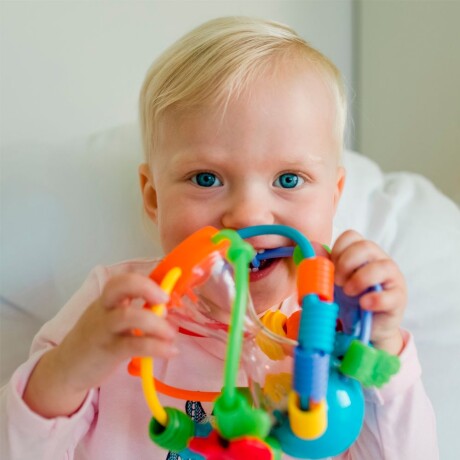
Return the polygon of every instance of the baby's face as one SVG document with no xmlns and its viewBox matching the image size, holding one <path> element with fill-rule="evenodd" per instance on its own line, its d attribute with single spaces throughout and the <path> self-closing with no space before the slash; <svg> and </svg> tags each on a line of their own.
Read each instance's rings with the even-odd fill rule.
<svg viewBox="0 0 460 460">
<path fill-rule="evenodd" d="M 178 116 L 168 115 L 163 124 L 159 147 L 154 160 L 152 173 L 145 172 L 144 199 L 147 211 L 158 227 L 164 252 L 169 252 L 185 238 L 203 226 L 238 229 L 259 224 L 284 224 L 296 228 L 313 241 L 330 244 L 333 217 L 343 183 L 343 171 L 338 164 L 338 144 L 335 133 L 335 107 L 332 97 L 319 77 L 312 73 L 306 73 L 260 79 L 244 94 L 237 99 L 230 101 L 224 114 L 214 107 L 209 107 Z M 251 296 L 258 312 L 278 303 L 291 294 L 295 288 L 295 271 L 290 260 L 280 260 L 251 275 Z M 293 244 L 283 237 L 269 235 L 254 238 L 250 241 L 257 250 Z"/>
</svg>

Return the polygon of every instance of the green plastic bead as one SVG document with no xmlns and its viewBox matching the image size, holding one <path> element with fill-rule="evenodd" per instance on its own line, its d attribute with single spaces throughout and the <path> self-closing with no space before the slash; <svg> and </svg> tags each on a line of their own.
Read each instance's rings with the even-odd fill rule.
<svg viewBox="0 0 460 460">
<path fill-rule="evenodd" d="M 297 267 L 304 258 L 301 251 L 300 247 L 297 245 L 296 245 L 293 252 L 293 261 Z"/>
<path fill-rule="evenodd" d="M 301 251 L 300 247 L 298 246 L 299 245 L 295 246 L 293 253 L 293 261 L 297 267 L 304 258 Z M 328 253 L 329 255 L 331 252 L 331 250 L 328 245 L 324 244 L 322 246 Z"/>
<path fill-rule="evenodd" d="M 227 252 L 227 257 L 230 262 L 236 262 L 242 256 L 246 261 L 248 263 L 253 259 L 256 253 L 253 247 L 249 243 L 242 241 L 236 244 L 233 240 L 232 243 Z"/>
<path fill-rule="evenodd" d="M 368 387 L 374 386 L 379 387 L 388 382 L 392 375 L 398 372 L 400 365 L 399 358 L 384 351 L 368 346 L 355 339 L 350 345 L 340 365 L 339 370 L 344 374 L 359 381 L 363 386 Z"/>
<path fill-rule="evenodd" d="M 166 407 L 165 410 L 168 417 L 168 422 L 166 426 L 161 425 L 155 418 L 152 418 L 149 425 L 149 433 L 151 440 L 159 446 L 166 450 L 178 452 L 186 448 L 190 440 L 194 434 L 194 422 L 184 413 L 174 408 Z"/>
<path fill-rule="evenodd" d="M 241 238 L 236 231 L 229 229 L 225 229 L 220 231 L 212 237 L 212 242 L 217 243 L 225 239 L 230 240 L 230 246 L 227 252 L 227 257 L 230 262 L 234 262 L 240 257 L 244 257 L 248 263 L 253 259 L 256 254 L 256 252 L 252 246 Z"/>
<path fill-rule="evenodd" d="M 269 445 L 272 451 L 273 455 L 273 460 L 281 460 L 282 451 L 280 443 L 276 438 L 268 436 L 265 440 L 264 440 L 267 445 Z"/>
<path fill-rule="evenodd" d="M 213 413 L 214 413 L 217 427 L 222 437 L 229 440 L 245 436 L 255 436 L 263 439 L 268 435 L 271 425 L 269 416 L 265 411 L 251 407 L 248 402 L 245 396 L 236 390 L 235 396 L 230 403 L 228 402 L 223 394 L 215 401 Z"/>
</svg>

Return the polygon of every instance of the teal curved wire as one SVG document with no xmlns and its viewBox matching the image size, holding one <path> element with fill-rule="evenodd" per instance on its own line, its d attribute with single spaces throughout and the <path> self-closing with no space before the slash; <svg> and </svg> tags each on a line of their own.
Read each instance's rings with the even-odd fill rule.
<svg viewBox="0 0 460 460">
<path fill-rule="evenodd" d="M 315 250 L 307 238 L 299 231 L 293 228 L 287 226 L 274 224 L 275 225 L 259 225 L 240 229 L 235 232 L 242 238 L 246 239 L 251 237 L 269 234 L 274 234 L 287 237 L 295 242 L 299 246 L 301 253 L 304 258 L 310 258 L 315 256 Z"/>
</svg>

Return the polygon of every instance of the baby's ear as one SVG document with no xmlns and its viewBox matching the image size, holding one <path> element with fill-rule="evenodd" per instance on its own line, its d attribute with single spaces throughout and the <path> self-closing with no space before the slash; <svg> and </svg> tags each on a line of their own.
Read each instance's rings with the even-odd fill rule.
<svg viewBox="0 0 460 460">
<path fill-rule="evenodd" d="M 336 188 L 334 196 L 334 208 L 336 209 L 343 191 L 344 185 L 345 184 L 346 172 L 344 168 L 340 166 L 339 165 L 337 173 L 337 177 Z"/>
<path fill-rule="evenodd" d="M 145 162 L 139 166 L 139 177 L 142 197 L 145 211 L 151 220 L 155 223 L 157 223 L 157 195 L 152 174 L 149 167 Z"/>
</svg>

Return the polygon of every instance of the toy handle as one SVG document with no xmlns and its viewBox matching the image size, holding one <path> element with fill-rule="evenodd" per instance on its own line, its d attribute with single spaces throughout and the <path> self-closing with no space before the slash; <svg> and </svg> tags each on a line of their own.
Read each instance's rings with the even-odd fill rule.
<svg viewBox="0 0 460 460">
<path fill-rule="evenodd" d="M 365 310 L 360 307 L 359 301 L 362 296 L 370 292 L 379 292 L 383 290 L 382 284 L 377 284 L 370 287 L 357 296 L 349 296 L 344 293 L 342 288 L 336 285 L 334 291 L 335 302 L 339 305 L 340 309 L 339 317 L 342 322 L 345 332 L 352 335 L 356 335 L 363 344 L 368 344 L 370 341 L 372 326 L 372 312 Z M 357 328 L 358 322 L 360 325 L 359 329 Z"/>
</svg>

